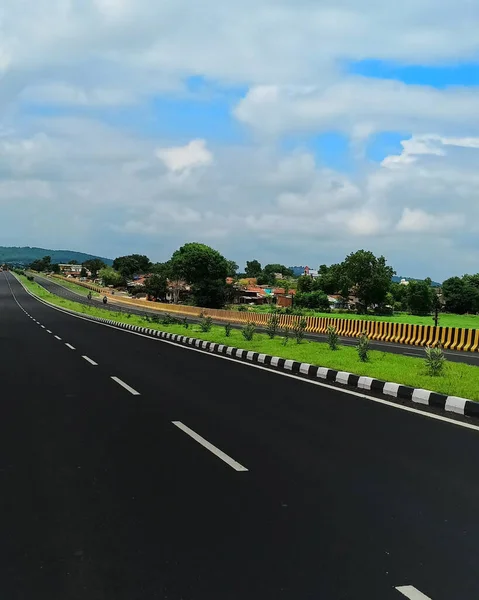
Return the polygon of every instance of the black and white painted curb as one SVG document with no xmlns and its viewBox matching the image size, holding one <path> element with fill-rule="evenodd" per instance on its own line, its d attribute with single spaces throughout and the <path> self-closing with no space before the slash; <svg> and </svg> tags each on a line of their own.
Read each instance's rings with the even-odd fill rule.
<svg viewBox="0 0 479 600">
<path fill-rule="evenodd" d="M 260 353 L 180 335 L 140 326 L 132 325 L 104 318 L 87 315 L 70 309 L 60 308 L 51 303 L 39 298 L 28 289 L 24 288 L 30 294 L 42 302 L 62 311 L 95 321 L 190 347 L 214 354 L 222 355 L 248 363 L 254 363 L 273 370 L 291 373 L 313 380 L 322 380 L 331 384 L 338 384 L 352 388 L 360 392 L 370 392 L 376 394 L 380 394 L 399 401 L 409 401 L 413 403 L 432 407 L 456 414 L 472 417 L 479 417 L 479 403 L 459 397 L 445 395 L 419 388 L 415 388 L 364 376 L 360 376 L 347 372 L 321 367 Z"/>
</svg>

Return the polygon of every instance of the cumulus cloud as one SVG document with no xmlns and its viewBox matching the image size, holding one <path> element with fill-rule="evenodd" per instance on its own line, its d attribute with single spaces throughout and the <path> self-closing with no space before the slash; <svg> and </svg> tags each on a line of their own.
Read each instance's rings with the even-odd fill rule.
<svg viewBox="0 0 479 600">
<path fill-rule="evenodd" d="M 443 214 L 431 214 L 419 209 L 415 209 L 405 208 L 400 220 L 397 225 L 397 230 L 403 232 L 428 233 L 451 232 L 456 229 L 464 227 L 465 223 L 465 215 L 447 213 Z"/>
<path fill-rule="evenodd" d="M 213 159 L 213 154 L 207 149 L 205 140 L 193 140 L 186 145 L 181 147 L 160 148 L 156 152 L 157 156 L 167 167 L 171 172 L 180 172 L 197 167 L 212 165 Z"/>
</svg>

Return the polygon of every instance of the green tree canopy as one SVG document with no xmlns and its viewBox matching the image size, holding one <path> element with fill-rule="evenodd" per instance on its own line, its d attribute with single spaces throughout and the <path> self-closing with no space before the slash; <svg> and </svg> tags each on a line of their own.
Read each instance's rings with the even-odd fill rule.
<svg viewBox="0 0 479 600">
<path fill-rule="evenodd" d="M 41 259 L 38 259 L 34 261 L 30 264 L 30 269 L 40 272 L 46 271 L 51 269 L 51 256 L 45 256 Z"/>
<path fill-rule="evenodd" d="M 199 306 L 214 308 L 223 306 L 225 301 L 225 290 L 228 267 L 227 261 L 219 252 L 204 244 L 194 242 L 186 244 L 173 253 L 171 260 L 172 269 L 174 276 L 182 278 L 191 284 L 195 302 Z"/>
<path fill-rule="evenodd" d="M 98 274 L 103 281 L 105 286 L 117 286 L 124 285 L 125 281 L 124 276 L 111 267 L 107 267 L 100 270 Z"/>
<path fill-rule="evenodd" d="M 165 299 L 168 287 L 168 283 L 167 278 L 164 273 L 162 274 L 154 273 L 146 279 L 144 287 L 146 292 L 151 296 L 157 299 Z"/>
<path fill-rule="evenodd" d="M 371 251 L 360 250 L 347 256 L 341 266 L 341 295 L 346 298 L 351 294 L 355 294 L 364 310 L 374 304 L 383 304 L 391 285 L 391 280 L 395 272 L 392 267 L 387 266 L 384 256 L 376 257 Z"/>
<path fill-rule="evenodd" d="M 145 255 L 136 254 L 126 255 L 127 256 L 117 257 L 113 262 L 113 268 L 126 278 L 131 279 L 136 274 L 143 274 L 148 272 L 152 266 L 149 258 Z"/>
<path fill-rule="evenodd" d="M 233 278 L 237 276 L 237 272 L 239 267 L 235 262 L 231 260 L 227 260 L 227 277 L 231 277 Z"/>
<path fill-rule="evenodd" d="M 92 276 L 92 278 L 97 278 L 98 274 L 98 272 L 102 269 L 106 267 L 106 265 L 102 260 L 98 258 L 93 258 L 95 259 L 90 259 L 83 262 L 83 267 L 84 267 L 91 272 Z"/>
<path fill-rule="evenodd" d="M 341 264 L 334 264 L 328 267 L 329 266 L 323 264 L 318 268 L 319 276 L 313 280 L 313 290 L 320 290 L 327 294 L 336 294 L 340 291 L 341 285 Z"/>
<path fill-rule="evenodd" d="M 413 314 L 418 314 L 429 313 L 432 311 L 435 292 L 431 285 L 431 280 L 430 279 L 423 281 L 410 281 L 407 286 L 400 286 L 406 288 L 405 299 L 408 310 Z"/>
<path fill-rule="evenodd" d="M 446 311 L 458 314 L 463 314 L 467 312 L 479 312 L 479 288 L 473 284 L 474 279 L 471 280 L 471 276 L 466 275 L 462 278 L 458 277 L 452 277 L 443 282 L 442 289 Z"/>
<path fill-rule="evenodd" d="M 313 278 L 309 276 L 305 275 L 303 275 L 298 278 L 297 283 L 297 288 L 298 292 L 303 293 L 307 293 L 312 291 L 313 289 Z"/>
<path fill-rule="evenodd" d="M 253 261 L 247 261 L 246 264 L 245 274 L 247 278 L 255 278 L 262 274 L 262 269 L 261 264 L 260 262 L 256 260 L 251 260 Z"/>
</svg>

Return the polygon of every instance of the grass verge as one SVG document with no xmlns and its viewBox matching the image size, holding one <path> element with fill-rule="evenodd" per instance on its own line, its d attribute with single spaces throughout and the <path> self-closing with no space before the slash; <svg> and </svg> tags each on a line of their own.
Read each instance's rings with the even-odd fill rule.
<svg viewBox="0 0 479 600">
<path fill-rule="evenodd" d="M 153 323 L 150 318 L 118 313 L 84 305 L 58 297 L 22 276 L 17 276 L 27 288 L 39 297 L 57 306 L 70 309 L 86 315 L 106 318 L 123 323 L 127 323 L 189 336 L 208 341 L 219 343 L 324 367 L 340 370 L 446 394 L 479 401 L 479 367 L 457 363 L 446 363 L 443 375 L 433 377 L 426 373 L 424 361 L 420 359 L 376 351 L 370 351 L 370 360 L 365 363 L 360 362 L 355 348 L 340 346 L 339 350 L 331 351 L 326 343 L 305 340 L 299 345 L 292 338 L 285 347 L 280 338 L 270 339 L 265 334 L 255 333 L 253 341 L 246 341 L 239 330 L 232 330 L 229 337 L 225 337 L 225 329 L 221 326 L 213 326 L 209 332 L 201 332 L 199 325 L 190 323 L 187 329 L 183 324 L 168 325 Z"/>
</svg>

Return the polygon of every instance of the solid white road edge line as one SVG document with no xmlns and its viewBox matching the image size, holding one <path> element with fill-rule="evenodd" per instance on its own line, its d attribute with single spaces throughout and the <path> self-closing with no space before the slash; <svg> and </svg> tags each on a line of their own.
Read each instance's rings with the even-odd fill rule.
<svg viewBox="0 0 479 600">
<path fill-rule="evenodd" d="M 416 414 L 428 418 L 440 421 L 475 431 L 479 431 L 479 426 L 459 421 L 443 416 L 395 403 L 382 399 L 371 396 L 352 390 L 343 389 L 310 379 L 305 378 L 289 373 L 272 370 L 260 365 L 244 362 L 222 355 L 215 354 L 196 348 L 129 330 L 116 326 L 86 318 L 80 315 L 76 315 L 48 303 L 36 297 L 17 278 L 17 280 L 26 292 L 37 301 L 52 309 L 74 318 L 83 320 L 127 334 L 134 335 L 157 342 L 173 345 L 184 350 L 198 352 L 216 359 L 221 359 L 230 361 L 250 368 L 254 368 L 262 370 L 274 375 L 287 377 L 295 379 L 304 383 L 314 385 L 352 396 L 354 396 L 399 410 Z"/>
<path fill-rule="evenodd" d="M 71 344 L 68 343 L 65 343 L 66 346 L 72 350 L 75 350 L 75 346 L 74 348 Z"/>
<path fill-rule="evenodd" d="M 425 595 L 418 590 L 412 586 L 402 586 L 394 588 L 410 600 L 432 600 L 431 598 Z"/>
<path fill-rule="evenodd" d="M 111 376 L 112 381 L 113 380 L 133 395 L 140 395 L 140 393 L 130 386 L 117 377 L 113 376 Z"/>
<path fill-rule="evenodd" d="M 239 472 L 246 472 L 249 470 L 233 459 L 185 425 L 179 421 L 172 421 L 173 424 L 193 439 L 198 443 L 218 457 L 235 470 Z"/>
<path fill-rule="evenodd" d="M 92 365 L 94 366 L 98 366 L 98 363 L 97 363 L 91 359 L 87 356 L 86 357 L 85 355 L 81 357 Z"/>
</svg>

